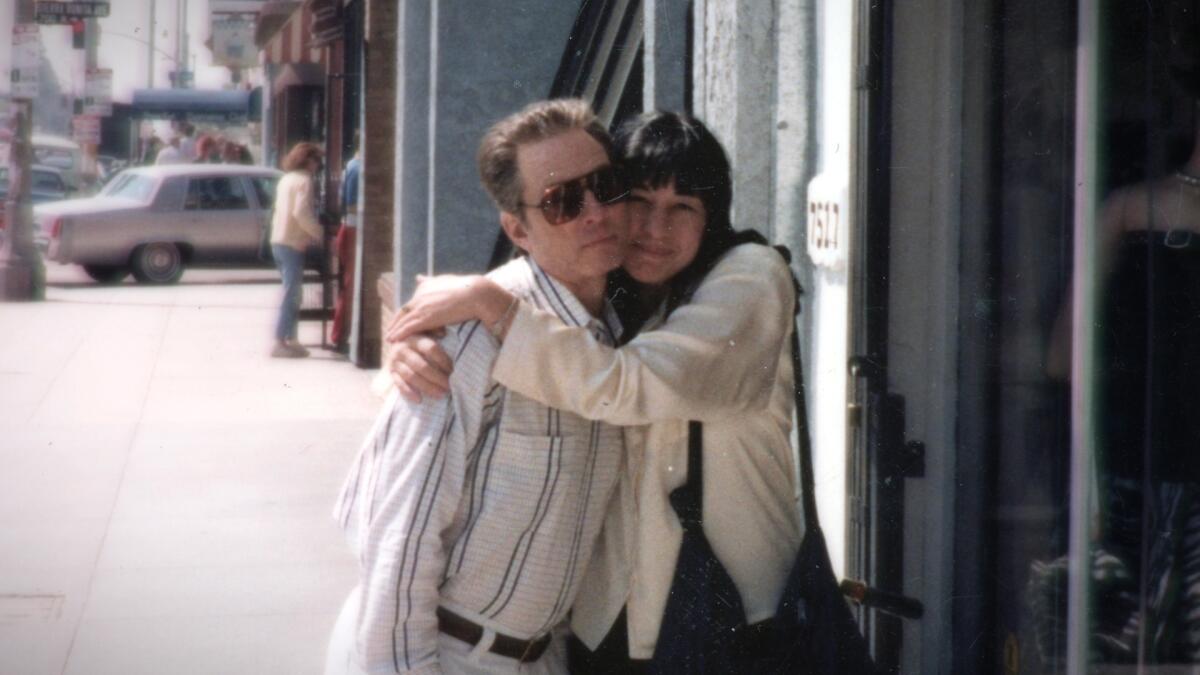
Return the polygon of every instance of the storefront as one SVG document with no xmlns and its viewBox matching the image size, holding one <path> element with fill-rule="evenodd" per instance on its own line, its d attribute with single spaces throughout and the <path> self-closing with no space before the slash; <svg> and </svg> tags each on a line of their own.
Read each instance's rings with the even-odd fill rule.
<svg viewBox="0 0 1200 675">
<path fill-rule="evenodd" d="M 417 273 L 479 269 L 507 254 L 465 158 L 487 123 L 537 97 L 583 95 L 610 124 L 647 108 L 686 109 L 703 118 L 726 145 L 735 168 L 735 226 L 755 228 L 795 251 L 794 268 L 805 289 L 800 326 L 815 449 L 818 506 L 836 568 L 891 598 L 856 610 L 878 661 L 896 672 L 917 674 L 1137 672 L 1138 664 L 1193 664 L 1200 628 L 1200 584 L 1193 582 L 1192 504 L 1200 504 L 1188 446 L 1200 440 L 1188 413 L 1193 377 L 1189 336 L 1200 336 L 1200 288 L 1190 253 L 1200 242 L 1200 155 L 1192 160 L 1200 83 L 1200 1 L 1177 0 L 1143 3 L 1013 0 L 879 2 L 816 0 L 596 0 L 579 4 L 571 23 L 559 3 L 533 28 L 528 11 L 478 13 L 470 3 L 442 0 L 431 13 L 421 3 L 401 2 L 397 114 L 395 276 L 389 301 L 404 300 Z M 556 71 L 530 50 L 513 50 L 506 40 L 529 33 L 540 37 L 529 44 L 558 55 Z M 462 52 L 463 35 L 471 35 L 480 49 Z M 437 200 L 439 194 L 458 194 L 461 206 Z"/>
</svg>

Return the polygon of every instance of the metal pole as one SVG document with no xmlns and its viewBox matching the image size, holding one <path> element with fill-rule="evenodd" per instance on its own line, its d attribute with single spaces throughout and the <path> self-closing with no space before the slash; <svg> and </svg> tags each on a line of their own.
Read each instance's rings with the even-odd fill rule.
<svg viewBox="0 0 1200 675">
<path fill-rule="evenodd" d="M 9 161 L 9 190 L 4 204 L 5 229 L 0 231 L 0 300 L 41 300 L 44 296 L 44 268 L 41 257 L 32 240 L 32 210 L 30 200 L 30 169 L 32 162 L 31 132 L 33 109 L 33 99 L 20 99 L 13 97 L 11 105 L 10 118 L 7 122 L 11 137 Z M 34 20 L 34 0 L 17 0 L 14 4 L 13 25 L 32 24 Z"/>
<path fill-rule="evenodd" d="M 90 73 L 98 68 L 98 48 L 100 40 L 100 27 L 98 19 L 85 19 L 85 73 Z M 97 188 L 99 175 L 97 160 L 99 149 L 98 143 L 83 143 L 84 159 L 82 170 L 84 184 L 88 186 L 88 193 Z M 85 78 L 85 100 L 87 95 Z"/>
<path fill-rule="evenodd" d="M 1074 247 L 1071 388 L 1071 463 L 1069 554 L 1066 653 L 1068 675 L 1083 675 L 1092 671 L 1091 654 L 1093 616 L 1091 612 L 1091 542 L 1097 506 L 1095 475 L 1096 420 L 1095 379 L 1095 317 L 1097 274 L 1093 261 L 1097 259 L 1099 246 L 1095 235 L 1099 197 L 1097 193 L 1101 121 L 1099 97 L 1100 77 L 1099 68 L 1102 27 L 1098 0 L 1081 0 L 1078 9 L 1078 45 L 1076 49 L 1075 144 Z"/>
<path fill-rule="evenodd" d="M 157 28 L 156 25 L 156 10 L 157 0 L 149 0 L 148 58 L 147 73 L 147 88 L 153 89 L 155 77 L 155 44 Z"/>
<path fill-rule="evenodd" d="M 193 72 L 190 60 L 190 37 L 188 31 L 188 0 L 182 0 L 181 31 L 181 41 L 182 45 L 181 58 L 182 68 L 190 73 Z"/>
<path fill-rule="evenodd" d="M 174 71 L 175 75 L 172 88 L 181 88 L 181 69 L 186 67 L 186 59 L 184 55 L 184 21 L 183 0 L 176 0 L 176 13 L 175 58 Z"/>
</svg>

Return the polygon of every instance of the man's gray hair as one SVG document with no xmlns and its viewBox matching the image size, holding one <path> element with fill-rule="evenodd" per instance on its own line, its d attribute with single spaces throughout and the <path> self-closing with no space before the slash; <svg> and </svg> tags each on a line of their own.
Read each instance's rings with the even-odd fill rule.
<svg viewBox="0 0 1200 675">
<path fill-rule="evenodd" d="M 544 140 L 575 129 L 583 130 L 597 140 L 611 159 L 612 143 L 608 133 L 587 102 L 581 99 L 554 99 L 534 103 L 494 124 L 483 137 L 477 155 L 477 163 L 482 183 L 496 205 L 501 211 L 517 214 L 521 214 L 521 198 L 523 187 L 517 164 L 517 151 L 519 146 Z"/>
</svg>

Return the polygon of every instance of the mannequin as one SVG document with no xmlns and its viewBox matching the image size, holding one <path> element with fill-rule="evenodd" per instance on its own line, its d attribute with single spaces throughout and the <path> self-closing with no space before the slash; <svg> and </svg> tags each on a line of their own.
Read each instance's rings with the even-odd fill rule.
<svg viewBox="0 0 1200 675">
<path fill-rule="evenodd" d="M 1193 123 L 1193 149 L 1187 161 L 1165 175 L 1118 189 L 1106 199 L 1100 211 L 1099 292 L 1097 299 L 1096 361 L 1097 442 L 1101 508 L 1097 534 L 1099 548 L 1124 564 L 1135 586 L 1140 605 L 1128 618 L 1117 639 L 1142 663 L 1200 663 L 1200 413 L 1200 226 L 1200 116 Z M 1048 359 L 1048 370 L 1065 376 L 1067 359 L 1056 360 L 1053 355 L 1069 352 L 1059 346 Z M 1055 341 L 1064 341 L 1069 332 L 1056 330 Z"/>
</svg>

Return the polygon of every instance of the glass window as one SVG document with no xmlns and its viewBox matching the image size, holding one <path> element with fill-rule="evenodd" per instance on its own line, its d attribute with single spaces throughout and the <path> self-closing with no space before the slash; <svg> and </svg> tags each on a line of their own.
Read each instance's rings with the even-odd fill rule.
<svg viewBox="0 0 1200 675">
<path fill-rule="evenodd" d="M 277 179 L 272 177 L 256 177 L 251 180 L 260 206 L 264 209 L 269 209 L 273 208 L 275 197 L 275 191 L 277 183 Z"/>
<path fill-rule="evenodd" d="M 32 189 L 41 192 L 48 192 L 65 191 L 65 186 L 60 176 L 56 174 L 48 172 L 35 170 L 32 174 Z"/>
<path fill-rule="evenodd" d="M 1180 667 L 1147 672 L 1191 672 L 1200 659 L 1200 460 L 1192 448 L 1200 437 L 1200 420 L 1191 399 L 1200 381 L 1200 360 L 1194 353 L 1200 330 L 1200 52 L 1195 51 L 1200 3 L 1176 0 L 1159 5 L 1109 4 L 1098 10 L 1104 30 L 1095 45 L 1099 61 L 1082 63 L 1102 94 L 1077 111 L 1074 12 L 1031 0 L 1015 0 L 1005 4 L 997 105 L 997 221 L 991 237 L 995 305 L 990 326 L 997 337 L 992 375 L 995 468 L 989 514 L 995 553 L 990 571 L 995 597 L 996 650 L 1023 672 L 1058 673 L 1082 659 L 1082 672 L 1142 672 L 1134 664 Z M 1069 640 L 1069 586 L 1073 574 L 1088 588 L 1078 604 L 1088 619 Z M 1075 124 L 1097 147 L 1084 153 L 1092 172 L 1076 176 Z M 1095 190 L 1095 212 L 1075 201 L 1076 189 Z M 1072 435 L 1081 452 L 1072 458 Z M 1071 400 L 1085 401 L 1076 414 Z"/>
<path fill-rule="evenodd" d="M 71 169 L 75 167 L 75 162 L 74 155 L 71 150 L 41 146 L 35 146 L 34 151 L 37 163 L 64 169 Z"/>
<path fill-rule="evenodd" d="M 104 191 L 106 196 L 129 199 L 144 203 L 148 202 L 153 194 L 156 181 L 147 175 L 131 174 L 126 177 L 113 182 L 111 189 Z"/>
<path fill-rule="evenodd" d="M 115 176 L 107 183 L 103 187 L 99 193 L 101 195 L 108 195 L 117 190 L 128 181 L 129 181 L 133 174 L 127 173 L 120 173 Z"/>
<path fill-rule="evenodd" d="M 60 176 L 57 174 L 45 171 L 33 170 L 32 172 L 31 189 L 40 192 L 46 192 L 65 191 L 66 187 Z M 0 190 L 6 191 L 8 186 L 8 167 L 0 167 Z"/>
<path fill-rule="evenodd" d="M 184 208 L 190 210 L 219 210 L 248 209 L 249 205 L 246 193 L 241 181 L 235 177 L 225 176 L 220 177 L 194 178 L 190 180 Z"/>
</svg>

